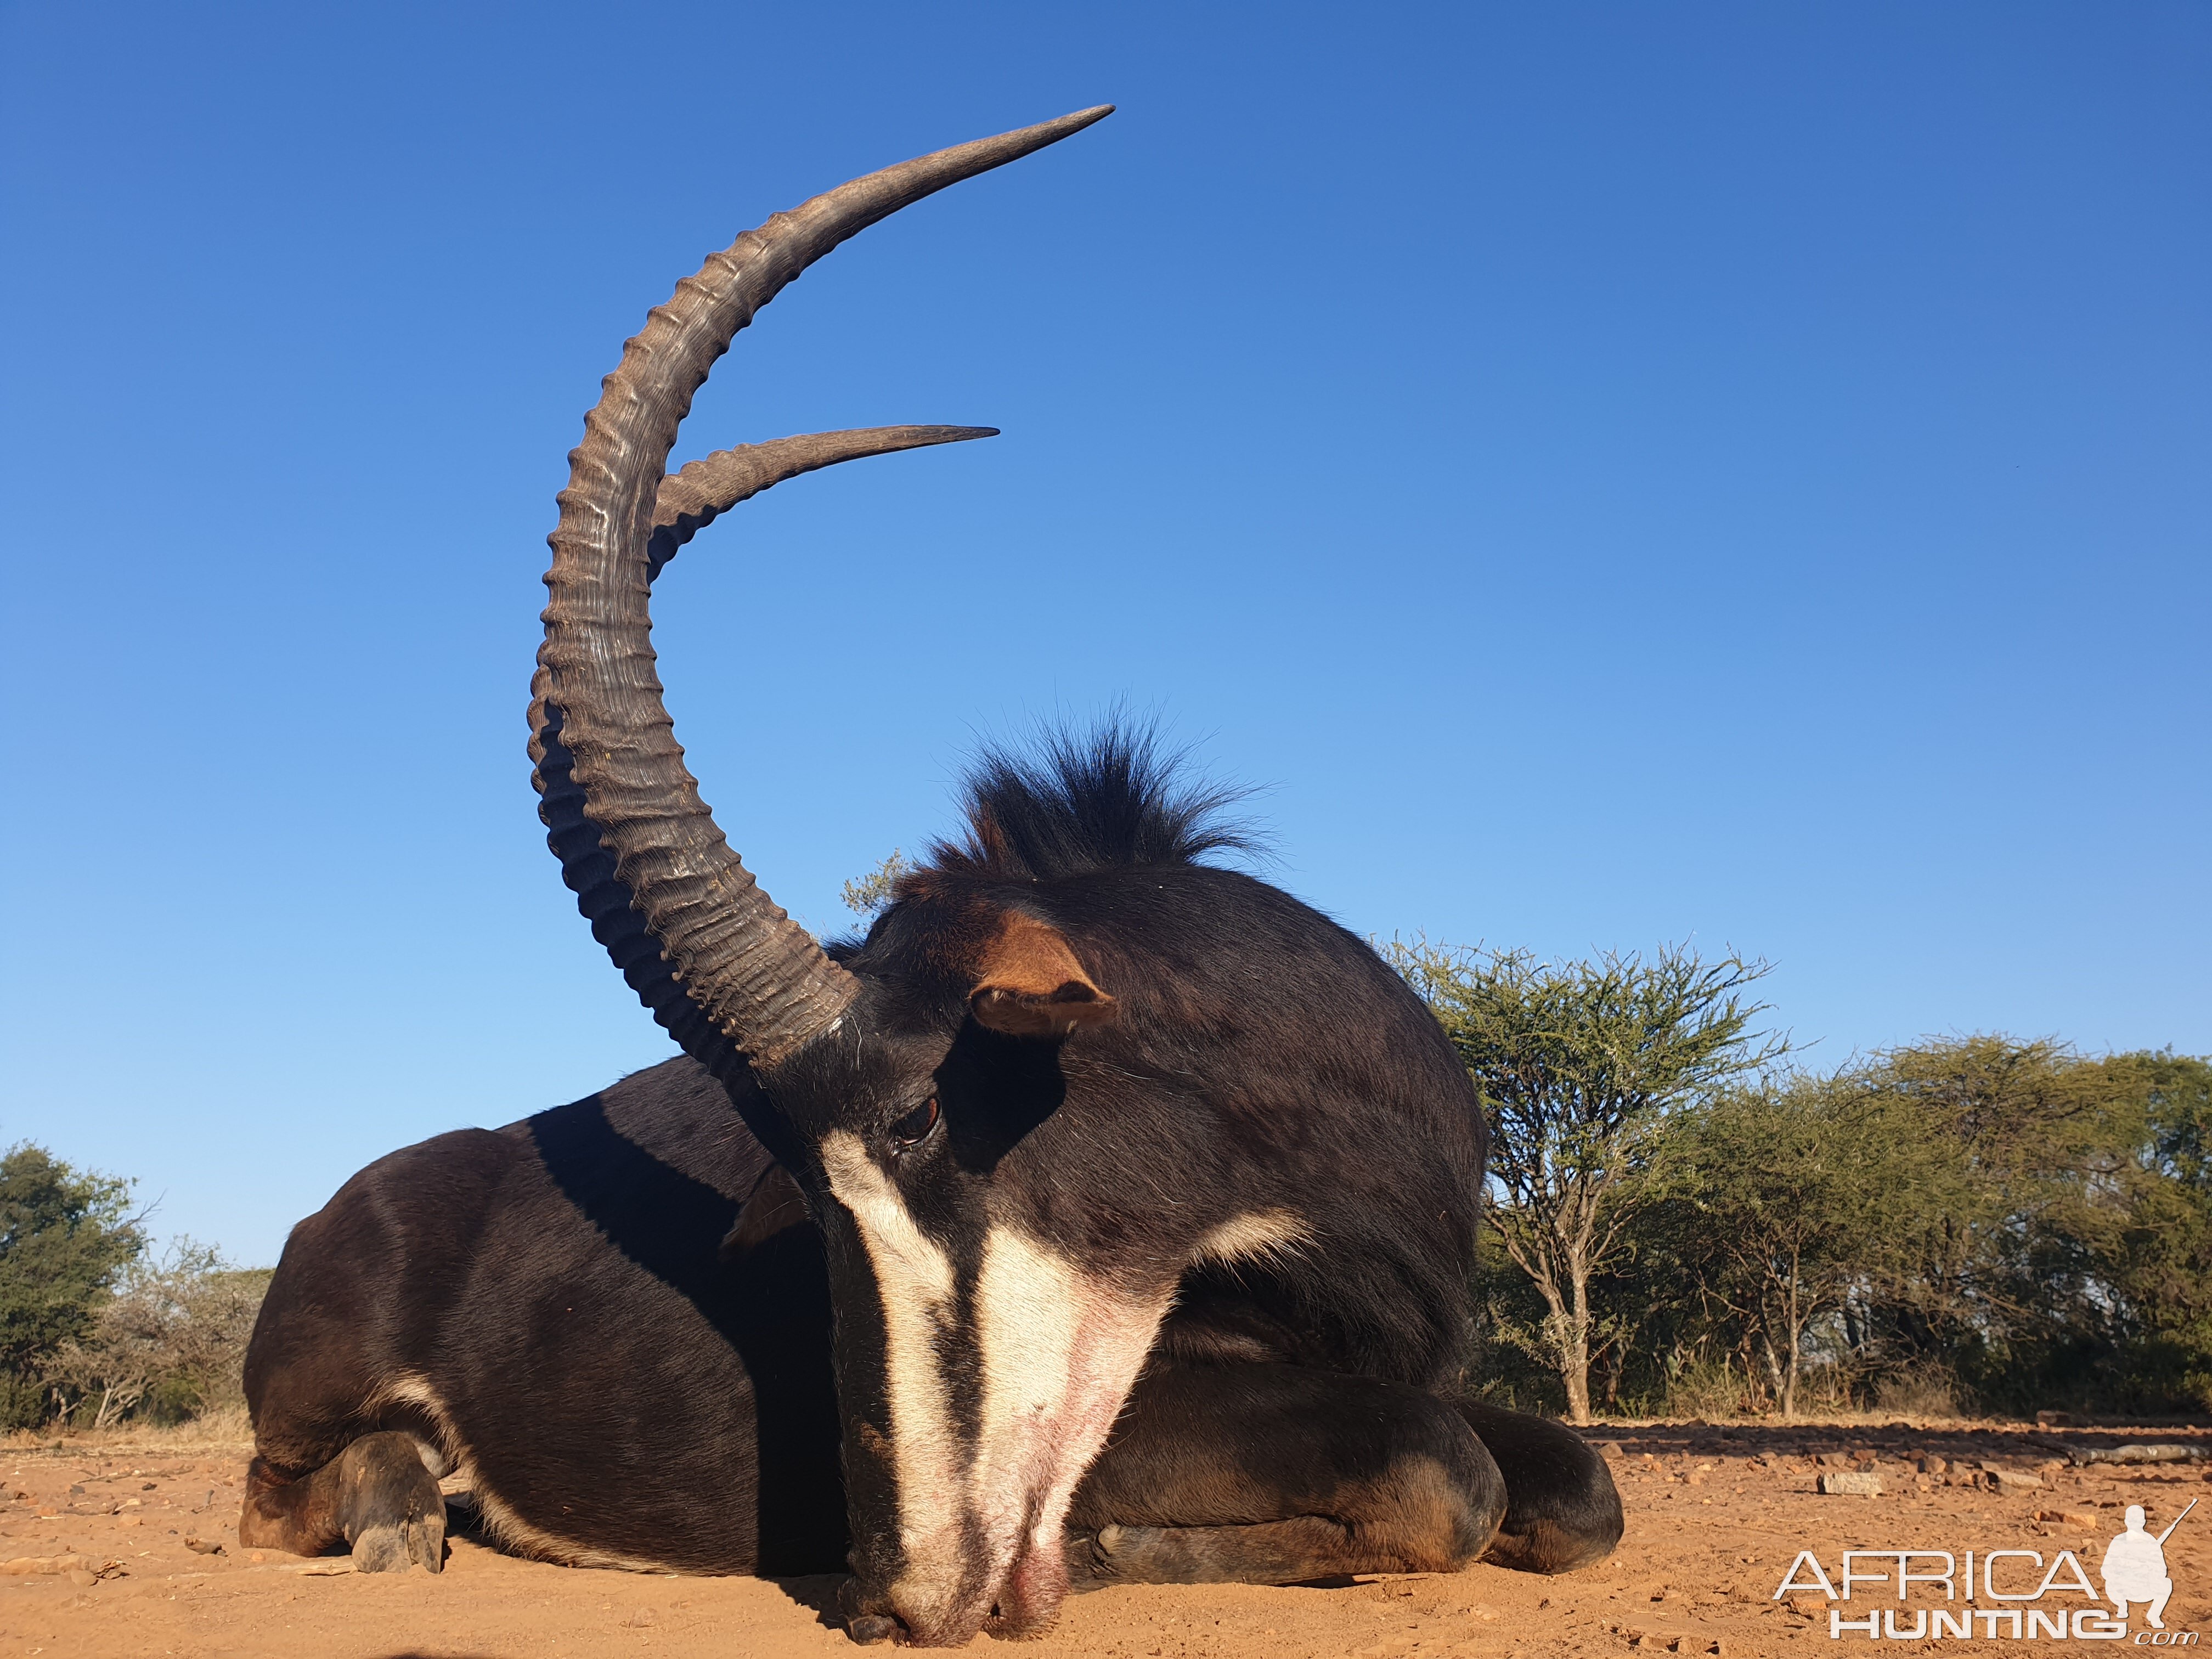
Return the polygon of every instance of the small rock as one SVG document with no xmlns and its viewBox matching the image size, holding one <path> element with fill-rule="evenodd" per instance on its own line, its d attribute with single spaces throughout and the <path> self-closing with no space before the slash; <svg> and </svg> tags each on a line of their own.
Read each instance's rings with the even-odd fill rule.
<svg viewBox="0 0 2212 1659">
<path fill-rule="evenodd" d="M 1990 1468 L 1984 1471 L 1987 1483 L 2001 1493 L 2008 1495 L 2019 1492 L 2042 1489 L 2045 1484 L 2042 1477 L 2027 1472 L 1999 1468 Z"/>
<path fill-rule="evenodd" d="M 1884 1488 L 1879 1474 L 1858 1471 L 1822 1473 L 1818 1480 L 1819 1492 L 1827 1495 L 1851 1495 L 1871 1497 L 1881 1495 Z"/>
<path fill-rule="evenodd" d="M 1607 1441 L 1601 1443 L 1599 1449 L 1601 1455 L 1609 1460 L 1619 1461 L 1626 1455 L 1617 1442 Z"/>
<path fill-rule="evenodd" d="M 204 1555 L 219 1555 L 224 1553 L 224 1546 L 220 1540 L 205 1540 L 188 1536 L 184 1540 L 185 1547 L 194 1553 Z"/>
<path fill-rule="evenodd" d="M 2204 1460 L 2209 1452 L 2203 1444 L 2168 1443 L 2149 1444 L 2130 1443 L 2115 1448 L 2075 1448 L 2069 1452 L 2073 1462 L 2078 1466 L 2103 1463 L 2126 1464 L 2178 1462 Z"/>
<path fill-rule="evenodd" d="M 99 1582 L 99 1575 L 88 1569 L 80 1568 L 71 1570 L 66 1576 L 71 1584 L 79 1588 L 91 1588 Z"/>
</svg>

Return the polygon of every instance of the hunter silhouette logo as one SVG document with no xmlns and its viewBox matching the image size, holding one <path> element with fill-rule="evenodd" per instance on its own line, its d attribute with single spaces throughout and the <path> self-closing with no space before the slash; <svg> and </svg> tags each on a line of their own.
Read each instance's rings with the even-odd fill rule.
<svg viewBox="0 0 2212 1659">
<path fill-rule="evenodd" d="M 2166 1529 L 2154 1536 L 2147 1533 L 2143 1508 L 2132 1504 L 2124 1512 L 2124 1528 L 2107 1547 L 2100 1568 L 2106 1598 L 2115 1605 L 2120 1620 L 2128 1620 L 2130 1602 L 2144 1602 L 2146 1621 L 2153 1629 L 2164 1630 L 2162 1614 L 2174 1588 L 2165 1563 L 2163 1545 L 2196 1504 L 2194 1498 Z"/>
<path fill-rule="evenodd" d="M 2150 1534 L 2142 1506 L 2131 1504 L 2124 1513 L 2124 1529 L 2107 1544 L 2100 1565 L 2101 1595 L 2073 1550 L 2061 1550 L 2047 1565 L 2041 1552 L 2018 1548 L 1955 1552 L 1930 1548 L 1860 1548 L 1845 1551 L 1832 1579 L 1812 1550 L 1800 1551 L 1773 1594 L 1778 1601 L 1798 1591 L 1817 1591 L 1827 1599 L 1830 1639 L 1861 1635 L 1874 1640 L 2009 1639 L 2130 1640 L 2131 1610 L 2141 1608 L 2145 1627 L 2132 1632 L 2133 1646 L 2196 1646 L 2196 1632 L 2167 1631 L 2163 1616 L 2174 1589 L 2163 1546 L 2197 1505 L 2194 1499 L 2163 1530 Z"/>
</svg>

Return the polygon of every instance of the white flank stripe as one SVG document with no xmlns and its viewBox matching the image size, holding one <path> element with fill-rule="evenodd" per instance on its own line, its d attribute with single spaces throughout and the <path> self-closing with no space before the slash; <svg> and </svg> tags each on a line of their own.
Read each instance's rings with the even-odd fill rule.
<svg viewBox="0 0 2212 1659">
<path fill-rule="evenodd" d="M 390 1376 L 372 1396 L 371 1406 L 402 1402 L 416 1407 L 430 1418 L 444 1443 L 434 1449 L 437 1458 L 468 1492 L 484 1531 L 516 1554 L 566 1565 L 649 1572 L 667 1571 L 665 1564 L 653 1559 L 592 1548 L 539 1528 L 518 1516 L 489 1485 L 459 1434 L 441 1399 L 424 1377 L 413 1372 Z"/>
</svg>

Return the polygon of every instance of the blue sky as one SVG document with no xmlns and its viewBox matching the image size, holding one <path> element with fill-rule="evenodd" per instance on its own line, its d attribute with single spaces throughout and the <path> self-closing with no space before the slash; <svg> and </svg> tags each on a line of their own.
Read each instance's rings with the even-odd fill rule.
<svg viewBox="0 0 2212 1659">
<path fill-rule="evenodd" d="M 1127 701 L 1261 796 L 1281 883 L 1358 930 L 1577 953 L 1681 940 L 1769 957 L 1774 1017 L 1825 1060 L 1928 1032 L 1985 1030 L 2212 1051 L 2208 525 L 2212 525 L 2212 11 L 2198 4 L 1306 6 L 161 6 L 77 3 L 0 9 L 0 367 L 9 723 L 0 1133 L 137 1179 L 159 1221 L 259 1261 L 355 1168 L 393 1146 L 577 1097 L 668 1052 L 576 918 L 533 817 L 522 721 L 555 493 L 597 383 L 649 307 L 737 231 L 862 170 L 1103 100 L 1121 112 L 1067 143 L 917 207 L 838 252 L 763 313 L 701 398 L 678 456 L 789 432 L 908 421 L 1000 425 L 990 442 L 866 462 L 789 483 L 707 532 L 661 581 L 657 636 L 679 733 L 733 843 L 795 915 L 841 927 L 840 881 L 947 826 L 951 781 L 975 742 Z"/>
</svg>

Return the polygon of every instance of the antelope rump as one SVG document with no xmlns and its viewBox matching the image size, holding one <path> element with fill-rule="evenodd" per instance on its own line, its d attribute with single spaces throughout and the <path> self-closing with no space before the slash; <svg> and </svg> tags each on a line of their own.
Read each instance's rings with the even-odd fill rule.
<svg viewBox="0 0 2212 1659">
<path fill-rule="evenodd" d="M 257 1443 L 240 1539 L 307 1554 L 347 1545 L 364 1571 L 443 1562 L 442 1474 L 465 1474 L 484 1534 L 507 1548 L 556 1562 L 706 1573 L 850 1572 L 843 1607 L 854 1637 L 938 1644 L 1045 1629 L 1067 1593 L 1114 1583 L 1298 1580 L 1494 1563 L 1557 1572 L 1601 1558 L 1620 1537 L 1620 1508 L 1602 1462 L 1564 1427 L 1466 1398 L 1486 1136 L 1476 1093 L 1428 1011 L 1369 946 L 1306 905 L 1204 855 L 1236 844 L 1213 797 L 1179 783 L 1143 736 L 1116 730 L 985 761 L 968 785 L 966 835 L 905 875 L 863 940 L 823 948 L 760 890 L 711 819 L 671 732 L 649 641 L 650 582 L 689 537 L 726 507 L 802 471 L 988 430 L 920 426 L 799 437 L 726 451 L 663 476 L 681 418 L 734 332 L 816 258 L 897 208 L 1088 127 L 1106 107 L 910 161 L 838 187 L 740 237 L 654 311 L 605 382 L 563 490 L 530 721 L 548 839 L 598 938 L 684 1055 L 505 1129 L 445 1134 L 371 1164 L 291 1234 L 252 1340 L 246 1376 Z"/>
</svg>

